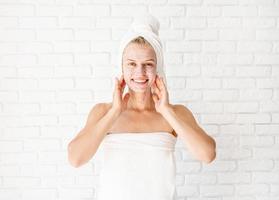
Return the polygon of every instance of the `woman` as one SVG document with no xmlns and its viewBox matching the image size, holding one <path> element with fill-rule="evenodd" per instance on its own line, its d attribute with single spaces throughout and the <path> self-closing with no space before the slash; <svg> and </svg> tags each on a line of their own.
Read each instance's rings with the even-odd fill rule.
<svg viewBox="0 0 279 200">
<path fill-rule="evenodd" d="M 121 51 L 121 77 L 119 81 L 116 77 L 112 103 L 99 103 L 94 106 L 89 115 L 86 125 L 80 132 L 70 143 L 68 147 L 69 162 L 74 166 L 78 167 L 89 161 L 101 145 L 104 150 L 104 165 L 100 175 L 100 187 L 98 193 L 98 200 L 152 200 L 173 200 L 176 194 L 175 185 L 175 165 L 173 153 L 177 137 L 180 137 L 188 150 L 198 159 L 207 163 L 211 162 L 215 157 L 215 142 L 196 122 L 191 112 L 184 105 L 172 105 L 169 101 L 167 88 L 163 79 L 164 75 L 162 72 L 162 58 L 156 46 L 148 36 L 145 28 L 141 34 L 132 40 L 128 40 L 123 47 L 123 55 Z M 152 25 L 153 16 L 149 16 L 149 19 L 141 23 L 151 23 L 149 31 L 157 27 Z M 125 86 L 128 86 L 129 91 L 122 97 Z"/>
</svg>

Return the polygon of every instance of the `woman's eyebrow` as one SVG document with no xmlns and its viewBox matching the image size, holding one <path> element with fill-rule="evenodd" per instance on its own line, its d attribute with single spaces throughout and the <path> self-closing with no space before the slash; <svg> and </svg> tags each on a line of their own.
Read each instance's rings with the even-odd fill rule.
<svg viewBox="0 0 279 200">
<path fill-rule="evenodd" d="M 145 61 L 154 61 L 155 63 L 155 60 L 153 59 L 149 59 Z M 126 60 L 134 61 L 136 60 L 128 59 Z"/>
</svg>

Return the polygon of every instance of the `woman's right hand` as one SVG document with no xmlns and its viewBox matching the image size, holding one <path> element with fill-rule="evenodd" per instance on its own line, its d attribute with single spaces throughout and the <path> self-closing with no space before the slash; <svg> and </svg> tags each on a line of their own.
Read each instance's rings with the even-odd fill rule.
<svg viewBox="0 0 279 200">
<path fill-rule="evenodd" d="M 128 93 L 125 94 L 123 98 L 122 99 L 124 89 L 126 85 L 126 83 L 122 74 L 119 81 L 117 77 L 115 77 L 115 85 L 114 89 L 113 98 L 112 109 L 113 109 L 120 113 L 127 109 L 127 103 L 130 96 L 130 94 Z"/>
</svg>

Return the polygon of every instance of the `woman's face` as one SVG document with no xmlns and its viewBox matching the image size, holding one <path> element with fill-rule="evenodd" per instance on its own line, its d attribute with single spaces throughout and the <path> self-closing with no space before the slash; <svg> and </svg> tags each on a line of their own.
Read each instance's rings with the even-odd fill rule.
<svg viewBox="0 0 279 200">
<path fill-rule="evenodd" d="M 124 79 L 127 84 L 128 87 L 133 90 L 137 92 L 141 92 L 145 91 L 150 88 L 156 77 L 156 55 L 153 48 L 147 45 L 141 45 L 133 43 L 129 44 L 129 46 L 128 44 L 123 53 L 122 71 L 124 76 Z"/>
</svg>

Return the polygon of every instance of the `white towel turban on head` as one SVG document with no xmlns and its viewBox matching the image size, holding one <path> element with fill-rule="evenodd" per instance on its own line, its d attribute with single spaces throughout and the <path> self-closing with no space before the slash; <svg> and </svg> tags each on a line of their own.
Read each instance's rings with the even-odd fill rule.
<svg viewBox="0 0 279 200">
<path fill-rule="evenodd" d="M 139 36 L 143 37 L 150 43 L 154 50 L 156 54 L 157 64 L 156 68 L 157 70 L 157 74 L 162 77 L 163 77 L 165 85 L 167 86 L 164 63 L 163 50 L 161 41 L 159 37 L 159 31 L 160 25 L 159 21 L 155 17 L 148 13 L 144 14 L 145 15 L 135 17 L 133 22 L 128 30 L 128 32 L 123 36 L 121 41 L 119 50 L 117 71 L 116 75 L 119 79 L 122 74 L 122 58 L 124 50 L 128 43 L 135 38 Z"/>
</svg>

